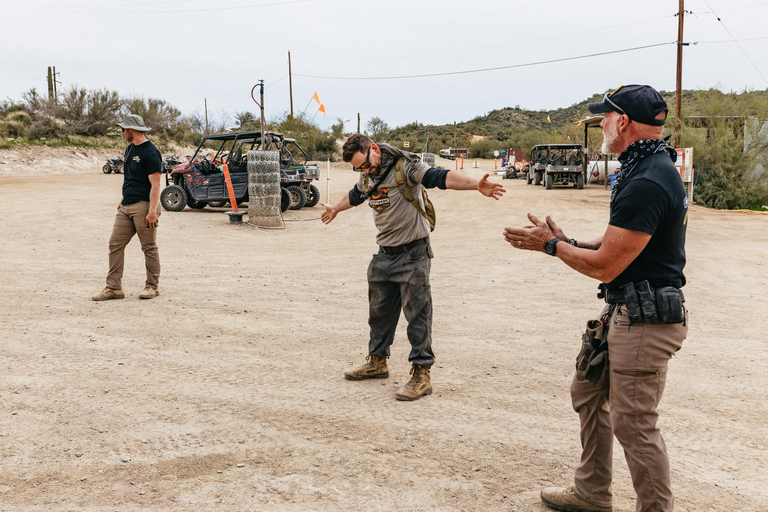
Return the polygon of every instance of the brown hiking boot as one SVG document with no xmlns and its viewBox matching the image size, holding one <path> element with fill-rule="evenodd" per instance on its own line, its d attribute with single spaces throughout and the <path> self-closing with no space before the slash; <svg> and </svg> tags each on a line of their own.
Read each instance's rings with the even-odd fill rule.
<svg viewBox="0 0 768 512">
<path fill-rule="evenodd" d="M 108 288 L 105 288 L 102 292 L 90 298 L 94 301 L 102 301 L 116 299 L 124 299 L 124 294 L 122 290 L 116 290 Z"/>
<path fill-rule="evenodd" d="M 155 297 L 159 295 L 159 290 L 155 289 L 148 286 L 139 294 L 139 299 L 150 299 Z"/>
<path fill-rule="evenodd" d="M 412 401 L 416 400 L 423 396 L 432 394 L 432 389 L 429 368 L 417 365 L 413 365 L 411 371 L 411 380 L 401 388 L 396 394 L 396 400 Z"/>
<path fill-rule="evenodd" d="M 345 371 L 345 379 L 350 380 L 379 379 L 388 378 L 389 375 L 386 357 L 380 357 L 373 355 L 368 355 L 366 358 L 366 363 L 361 366 L 354 369 Z"/>
<path fill-rule="evenodd" d="M 602 507 L 589 503 L 577 495 L 573 486 L 564 488 L 558 487 L 550 487 L 546 488 L 541 491 L 541 498 L 549 507 L 559 511 L 568 512 L 611 512 L 613 507 Z"/>
</svg>

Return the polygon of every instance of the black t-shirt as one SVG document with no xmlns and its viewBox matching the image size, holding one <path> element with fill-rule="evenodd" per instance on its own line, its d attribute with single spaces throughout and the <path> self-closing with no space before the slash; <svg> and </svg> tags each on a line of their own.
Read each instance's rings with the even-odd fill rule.
<svg viewBox="0 0 768 512">
<path fill-rule="evenodd" d="M 123 193 L 122 205 L 128 205 L 143 201 L 150 201 L 151 184 L 149 180 L 149 175 L 161 172 L 162 166 L 161 152 L 148 140 L 137 146 L 130 144 L 125 153 Z"/>
<path fill-rule="evenodd" d="M 664 151 L 641 160 L 620 185 L 611 204 L 610 225 L 652 235 L 648 244 L 632 263 L 615 279 L 607 285 L 609 290 L 615 290 L 627 283 L 648 280 L 652 287 L 673 286 L 681 288 L 686 282 L 683 270 L 686 262 L 685 251 L 685 240 L 687 223 L 688 203 L 686 192 L 679 174 L 670 157 Z"/>
</svg>

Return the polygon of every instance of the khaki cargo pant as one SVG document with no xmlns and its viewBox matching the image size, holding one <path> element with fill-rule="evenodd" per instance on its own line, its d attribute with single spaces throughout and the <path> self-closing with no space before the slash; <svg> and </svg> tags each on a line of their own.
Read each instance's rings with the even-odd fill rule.
<svg viewBox="0 0 768 512">
<path fill-rule="evenodd" d="M 571 390 L 573 408 L 579 413 L 581 428 L 580 434 L 583 451 L 575 476 L 575 490 L 582 498 L 597 506 L 610 507 L 612 503 L 611 483 L 612 477 L 613 437 L 616 436 L 623 448 L 637 496 L 636 512 L 667 512 L 673 510 L 673 495 L 671 490 L 669 462 L 665 443 L 657 426 L 658 413 L 657 409 L 664 390 L 669 359 L 680 349 L 688 333 L 687 311 L 685 324 L 666 325 L 635 323 L 630 328 L 625 305 L 616 308 L 609 321 L 608 342 L 610 377 L 601 387 L 573 378 Z"/>
<path fill-rule="evenodd" d="M 149 201 L 142 201 L 126 206 L 121 206 L 116 215 L 112 233 L 109 243 L 109 270 L 106 280 L 106 286 L 111 289 L 122 289 L 122 278 L 124 267 L 124 250 L 134 235 L 138 235 L 144 255 L 147 275 L 146 286 L 157 290 L 160 271 L 160 265 L 158 248 L 156 242 L 157 228 L 148 228 L 145 220 L 149 210 Z M 158 206 L 157 215 L 160 216 L 160 207 Z"/>
</svg>

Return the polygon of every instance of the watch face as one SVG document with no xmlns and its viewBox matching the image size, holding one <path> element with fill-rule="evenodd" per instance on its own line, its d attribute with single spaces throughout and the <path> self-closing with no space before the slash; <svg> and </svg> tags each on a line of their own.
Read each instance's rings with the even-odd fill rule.
<svg viewBox="0 0 768 512">
<path fill-rule="evenodd" d="M 556 251 L 556 245 L 558 241 L 559 243 L 559 239 L 555 238 L 553 238 L 553 239 L 547 242 L 545 246 L 545 250 L 547 254 L 551 255 L 555 255 Z"/>
</svg>

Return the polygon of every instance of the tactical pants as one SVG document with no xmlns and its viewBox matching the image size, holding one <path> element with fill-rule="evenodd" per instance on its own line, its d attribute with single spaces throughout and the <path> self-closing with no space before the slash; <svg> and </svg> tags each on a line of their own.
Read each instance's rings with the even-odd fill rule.
<svg viewBox="0 0 768 512">
<path fill-rule="evenodd" d="M 579 381 L 574 377 L 571 388 L 572 403 L 580 418 L 582 454 L 575 476 L 575 490 L 582 498 L 597 506 L 610 507 L 612 502 L 611 484 L 614 434 L 622 446 L 637 496 L 636 512 L 668 512 L 673 510 L 673 495 L 671 489 L 669 463 L 665 442 L 656 424 L 658 417 L 657 408 L 664 390 L 669 359 L 680 349 L 687 334 L 687 311 L 685 323 L 668 325 L 635 323 L 630 328 L 625 306 L 619 305 L 609 319 L 608 344 L 610 378 L 601 386 L 592 385 L 587 381 Z"/>
<path fill-rule="evenodd" d="M 369 286 L 369 322 L 370 330 L 369 353 L 381 357 L 389 357 L 401 309 L 408 323 L 407 334 L 412 347 L 409 356 L 409 362 L 429 368 L 434 362 L 434 355 L 431 346 L 432 308 L 431 290 L 429 277 L 430 273 L 432 252 L 428 242 L 404 252 L 395 254 L 387 254 L 380 250 L 373 258 L 369 266 L 367 274 Z"/>
<path fill-rule="evenodd" d="M 106 281 L 106 286 L 111 289 L 122 289 L 122 278 L 124 266 L 124 250 L 134 235 L 138 235 L 142 250 L 145 256 L 146 276 L 146 286 L 157 290 L 160 271 L 159 252 L 156 244 L 157 228 L 148 228 L 145 220 L 149 210 L 149 201 L 142 201 L 129 205 L 121 206 L 116 215 L 112 233 L 109 243 L 109 270 Z M 160 215 L 160 209 L 158 205 L 158 218 Z"/>
</svg>

